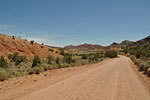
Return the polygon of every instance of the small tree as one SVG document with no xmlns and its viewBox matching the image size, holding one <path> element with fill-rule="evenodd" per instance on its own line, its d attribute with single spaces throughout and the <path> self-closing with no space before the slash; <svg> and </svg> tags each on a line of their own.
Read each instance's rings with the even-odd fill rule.
<svg viewBox="0 0 150 100">
<path fill-rule="evenodd" d="M 34 67 L 41 63 L 41 61 L 39 57 L 40 56 L 35 55 L 33 61 L 32 67 Z"/>
<path fill-rule="evenodd" d="M 47 58 L 48 60 L 48 64 L 53 64 L 54 62 L 54 57 L 50 55 L 49 54 Z"/>
<path fill-rule="evenodd" d="M 15 36 L 12 36 L 12 39 L 15 40 Z"/>
<path fill-rule="evenodd" d="M 34 40 L 33 40 L 29 42 L 32 44 L 34 44 Z"/>
<path fill-rule="evenodd" d="M 7 67 L 7 62 L 3 56 L 1 56 L 0 61 L 0 67 L 3 67 L 1 68 Z"/>
<path fill-rule="evenodd" d="M 10 54 L 8 55 L 8 59 L 13 62 L 16 62 L 16 60 L 19 54 L 18 52 L 13 53 L 15 54 Z"/>
<path fill-rule="evenodd" d="M 49 48 L 48 51 L 49 51 L 53 52 L 54 50 Z"/>
<path fill-rule="evenodd" d="M 60 64 L 61 62 L 61 61 L 60 57 L 57 57 L 55 62 L 57 63 L 55 64 Z"/>
<path fill-rule="evenodd" d="M 117 57 L 117 52 L 113 50 L 111 51 L 109 51 L 105 52 L 105 57 L 109 57 L 112 58 Z"/>
<path fill-rule="evenodd" d="M 65 53 L 63 49 L 62 48 L 58 49 L 60 50 L 60 55 L 64 55 Z"/>
<path fill-rule="evenodd" d="M 13 55 L 11 53 L 10 55 L 9 53 L 8 58 L 11 62 L 13 62 L 12 57 L 13 59 Z"/>
<path fill-rule="evenodd" d="M 88 55 L 87 54 L 83 54 L 82 57 L 82 59 L 88 59 Z"/>
<path fill-rule="evenodd" d="M 65 52 L 64 57 L 65 62 L 69 64 L 72 63 L 72 55 L 68 53 L 66 53 Z"/>
<path fill-rule="evenodd" d="M 18 52 L 15 52 L 13 56 L 13 61 L 15 62 L 16 61 L 19 54 Z"/>
<path fill-rule="evenodd" d="M 26 56 L 18 56 L 16 59 L 16 63 L 14 64 L 18 65 L 22 62 L 26 61 L 26 59 L 27 61 Z"/>
</svg>

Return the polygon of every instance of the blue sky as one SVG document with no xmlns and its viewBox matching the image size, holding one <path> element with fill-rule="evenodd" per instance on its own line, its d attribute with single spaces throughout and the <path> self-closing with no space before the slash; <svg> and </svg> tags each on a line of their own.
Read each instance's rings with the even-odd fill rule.
<svg viewBox="0 0 150 100">
<path fill-rule="evenodd" d="M 145 37 L 150 35 L 150 0 L 0 0 L 0 33 L 11 35 L 20 36 L 29 40 L 34 40 L 41 43 L 42 42 L 49 45 L 55 46 L 76 45 L 84 43 L 90 43 L 95 44 L 108 45 L 114 42 L 120 42 L 123 40 L 132 40 L 134 41 Z"/>
</svg>

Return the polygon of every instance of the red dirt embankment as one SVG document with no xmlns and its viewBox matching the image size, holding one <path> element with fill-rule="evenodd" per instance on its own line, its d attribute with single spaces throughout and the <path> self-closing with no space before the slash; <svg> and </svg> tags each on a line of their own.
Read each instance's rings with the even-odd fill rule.
<svg viewBox="0 0 150 100">
<path fill-rule="evenodd" d="M 20 55 L 27 56 L 27 58 L 33 58 L 35 54 L 36 55 L 37 55 L 42 59 L 48 58 L 46 57 L 49 55 L 51 55 L 55 57 L 58 56 L 60 56 L 58 52 L 57 54 L 56 51 L 59 51 L 55 48 L 54 48 L 40 44 L 32 44 L 29 42 L 22 39 L 16 38 L 16 36 L 14 40 L 12 37 L 13 36 L 9 36 L 1 34 L 0 35 L 0 56 L 3 56 L 7 58 L 8 54 L 12 54 L 16 52 L 19 52 Z M 53 52 L 49 51 L 49 49 L 55 50 Z"/>
</svg>

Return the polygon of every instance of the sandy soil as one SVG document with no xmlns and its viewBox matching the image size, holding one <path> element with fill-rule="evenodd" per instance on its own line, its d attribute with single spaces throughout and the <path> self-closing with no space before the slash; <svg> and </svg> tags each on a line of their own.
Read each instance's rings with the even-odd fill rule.
<svg viewBox="0 0 150 100">
<path fill-rule="evenodd" d="M 150 100 L 150 82 L 148 78 L 147 78 L 136 70 L 136 66 L 134 66 L 130 59 L 126 57 L 122 56 L 121 57 L 110 60 L 106 60 L 100 63 L 96 64 L 79 67 L 67 68 L 50 71 L 43 73 L 39 75 L 34 75 L 10 79 L 8 81 L 2 82 L 0 84 L 0 100 Z"/>
</svg>

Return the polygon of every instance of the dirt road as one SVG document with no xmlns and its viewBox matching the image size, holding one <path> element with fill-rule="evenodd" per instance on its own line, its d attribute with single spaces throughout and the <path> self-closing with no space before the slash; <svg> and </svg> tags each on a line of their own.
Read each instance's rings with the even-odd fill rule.
<svg viewBox="0 0 150 100">
<path fill-rule="evenodd" d="M 150 93 L 149 88 L 134 69 L 132 64 L 131 63 L 129 58 L 122 56 L 118 57 L 120 58 L 116 58 L 110 61 L 99 66 L 98 65 L 94 67 L 89 70 L 86 70 L 81 73 L 78 73 L 56 83 L 37 90 L 38 91 L 31 92 L 24 95 L 19 96 L 13 99 L 16 100 L 150 100 Z"/>
</svg>

